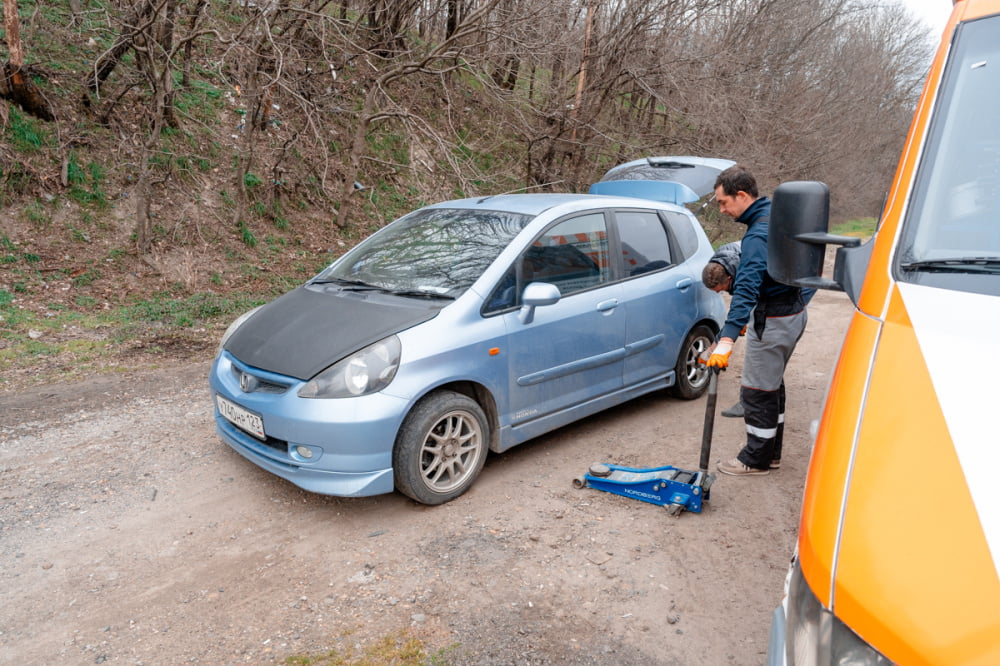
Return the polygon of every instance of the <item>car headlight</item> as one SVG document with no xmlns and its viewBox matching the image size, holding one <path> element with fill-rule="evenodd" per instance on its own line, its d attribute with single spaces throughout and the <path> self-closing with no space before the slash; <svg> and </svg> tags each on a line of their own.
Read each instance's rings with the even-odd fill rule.
<svg viewBox="0 0 1000 666">
<path fill-rule="evenodd" d="M 394 335 L 377 342 L 336 363 L 320 373 L 299 390 L 298 395 L 304 398 L 349 398 L 376 392 L 386 387 L 393 379 L 399 366 L 401 346 L 398 338 Z"/>
<path fill-rule="evenodd" d="M 221 353 L 227 341 L 243 323 L 244 323 L 264 305 L 260 305 L 242 314 L 228 326 L 221 339 L 217 349 L 217 355 Z"/>
<path fill-rule="evenodd" d="M 822 606 L 804 578 L 797 560 L 791 574 L 787 610 L 786 663 L 791 666 L 891 666 L 892 662 L 869 645 L 829 611 Z"/>
</svg>

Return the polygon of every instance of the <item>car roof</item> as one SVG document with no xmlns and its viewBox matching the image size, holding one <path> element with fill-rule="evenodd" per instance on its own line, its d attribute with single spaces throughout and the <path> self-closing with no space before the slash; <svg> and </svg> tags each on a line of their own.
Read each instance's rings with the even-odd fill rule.
<svg viewBox="0 0 1000 666">
<path fill-rule="evenodd" d="M 445 201 L 428 206 L 428 208 L 458 208 L 505 211 L 535 216 L 554 208 L 565 206 L 573 209 L 584 208 L 617 207 L 676 208 L 679 207 L 650 199 L 570 193 L 523 193 L 486 196 Z"/>
</svg>

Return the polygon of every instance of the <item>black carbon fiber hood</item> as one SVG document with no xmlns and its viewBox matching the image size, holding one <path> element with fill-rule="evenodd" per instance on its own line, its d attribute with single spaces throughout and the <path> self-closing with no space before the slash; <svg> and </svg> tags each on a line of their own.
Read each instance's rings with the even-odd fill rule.
<svg viewBox="0 0 1000 666">
<path fill-rule="evenodd" d="M 254 367 L 304 380 L 308 380 L 337 361 L 382 338 L 433 318 L 444 304 L 439 301 L 426 301 L 402 298 L 370 291 L 351 291 L 328 286 L 301 286 L 261 308 L 233 333 L 224 348 L 242 362 Z"/>
</svg>

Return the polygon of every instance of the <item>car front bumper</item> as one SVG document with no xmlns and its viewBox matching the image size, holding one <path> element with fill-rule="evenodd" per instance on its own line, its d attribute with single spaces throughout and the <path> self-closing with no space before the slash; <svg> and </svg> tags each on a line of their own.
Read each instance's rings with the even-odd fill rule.
<svg viewBox="0 0 1000 666">
<path fill-rule="evenodd" d="M 784 602 L 773 611 L 769 639 L 769 643 L 766 662 L 767 666 L 785 666 L 785 660 L 786 619 Z"/>
<path fill-rule="evenodd" d="M 224 351 L 213 364 L 210 381 L 215 407 L 216 431 L 225 443 L 256 465 L 310 492 L 340 496 L 367 496 L 393 492 L 392 451 L 396 434 L 408 407 L 406 400 L 380 393 L 348 399 L 311 399 L 298 397 L 297 393 L 303 382 L 292 378 L 247 367 Z M 218 395 L 261 418 L 267 438 L 261 440 L 238 427 L 221 415 L 218 405 Z M 260 391 L 246 393 L 240 388 L 239 373 L 244 371 L 270 384 L 288 387 L 280 393 Z"/>
</svg>

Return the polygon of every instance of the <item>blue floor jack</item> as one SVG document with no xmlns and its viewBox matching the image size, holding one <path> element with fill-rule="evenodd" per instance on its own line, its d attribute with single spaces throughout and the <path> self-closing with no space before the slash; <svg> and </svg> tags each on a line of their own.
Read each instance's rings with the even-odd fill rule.
<svg viewBox="0 0 1000 666">
<path fill-rule="evenodd" d="M 573 480 L 574 487 L 579 488 L 589 487 L 638 500 L 666 507 L 669 515 L 679 515 L 682 510 L 700 514 L 704 502 L 709 500 L 711 486 L 716 476 L 708 472 L 717 396 L 717 387 L 719 368 L 710 368 L 699 471 L 691 471 L 669 466 L 649 468 L 633 468 L 605 463 L 593 463 L 586 474 Z"/>
</svg>

